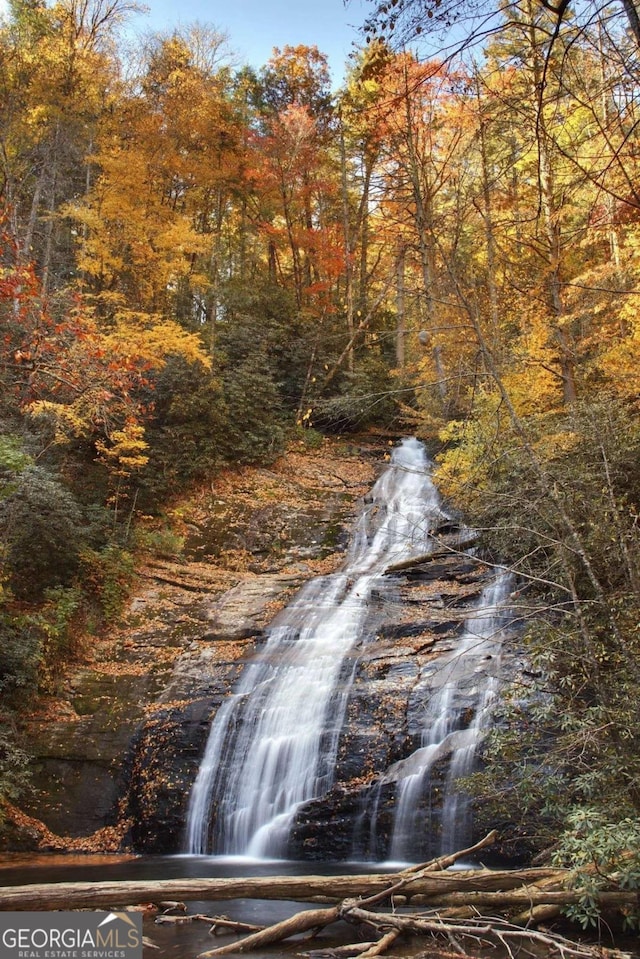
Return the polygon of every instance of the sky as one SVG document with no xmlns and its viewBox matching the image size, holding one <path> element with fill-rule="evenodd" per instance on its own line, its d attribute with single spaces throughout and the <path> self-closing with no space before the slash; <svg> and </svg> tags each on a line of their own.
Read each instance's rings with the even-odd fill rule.
<svg viewBox="0 0 640 959">
<path fill-rule="evenodd" d="M 229 46 L 241 62 L 260 69 L 271 56 L 273 48 L 299 44 L 316 45 L 321 52 L 327 55 L 334 85 L 338 86 L 343 78 L 345 63 L 355 41 L 359 45 L 363 44 L 358 29 L 370 11 L 372 5 L 364 0 L 351 0 L 345 5 L 344 0 L 181 0 L 141 0 L 149 11 L 144 15 L 136 16 L 131 25 L 135 31 L 164 30 L 196 21 L 209 24 L 228 36 Z M 0 14 L 7 10 L 7 0 L 0 0 Z"/>
<path fill-rule="evenodd" d="M 136 23 L 155 29 L 164 29 L 195 21 L 211 24 L 228 35 L 230 46 L 242 61 L 258 68 L 264 65 L 270 57 L 274 48 L 300 44 L 315 45 L 328 56 L 334 82 L 339 83 L 343 75 L 345 62 L 352 49 L 352 42 L 363 43 L 357 31 L 370 9 L 370 4 L 362 0 L 351 0 L 345 5 L 344 0 L 183 0 L 146 0 L 148 15 L 137 18 Z"/>
</svg>

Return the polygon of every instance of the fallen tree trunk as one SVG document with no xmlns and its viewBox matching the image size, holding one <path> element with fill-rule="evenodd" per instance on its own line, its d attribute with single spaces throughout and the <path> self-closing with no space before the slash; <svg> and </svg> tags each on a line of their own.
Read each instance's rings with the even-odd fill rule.
<svg viewBox="0 0 640 959">
<path fill-rule="evenodd" d="M 169 898 L 190 901 L 215 902 L 236 899 L 286 900 L 311 903 L 333 903 L 360 897 L 393 897 L 396 905 L 418 905 L 441 909 L 464 907 L 471 910 L 508 911 L 516 910 L 529 917 L 532 907 L 551 906 L 558 908 L 580 901 L 580 894 L 567 888 L 568 874 L 565 870 L 530 869 L 517 871 L 465 870 L 429 874 L 413 877 L 400 875 L 276 877 L 58 883 L 0 887 L 0 911 L 21 911 L 111 907 L 156 902 Z M 637 892 L 630 890 L 601 891 L 597 898 L 604 909 L 634 907 L 637 903 Z M 553 884 L 543 887 L 536 885 L 536 880 L 551 880 Z M 393 883 L 395 891 L 388 891 Z"/>
<path fill-rule="evenodd" d="M 200 954 L 199 959 L 208 959 L 208 957 L 255 950 L 311 930 L 320 930 L 340 919 L 340 907 L 337 906 L 329 909 L 321 909 L 299 912 L 285 920 L 242 939 Z"/>
<path fill-rule="evenodd" d="M 438 545 L 432 552 L 415 556 L 389 565 L 384 569 L 384 575 L 390 575 L 395 573 L 404 572 L 419 568 L 435 561 L 453 557 L 461 558 L 463 555 L 465 560 L 479 561 L 474 557 L 470 556 L 464 552 L 477 543 L 478 537 L 476 533 L 466 536 L 460 536 L 453 538 L 447 543 L 444 539 L 434 538 Z"/>
<path fill-rule="evenodd" d="M 391 874 L 342 876 L 294 876 L 239 878 L 223 878 L 51 883 L 0 887 L 0 911 L 51 910 L 139 904 L 164 900 L 205 901 L 213 902 L 234 899 L 288 900 L 315 903 L 336 903 L 344 899 L 383 893 L 399 876 Z M 560 887 L 567 877 L 565 870 L 538 868 L 519 871 L 493 870 L 461 870 L 453 872 L 436 872 L 411 879 L 401 892 L 408 902 L 415 896 L 437 897 L 455 892 L 474 892 L 508 890 L 532 884 L 539 880 L 553 878 Z"/>
</svg>

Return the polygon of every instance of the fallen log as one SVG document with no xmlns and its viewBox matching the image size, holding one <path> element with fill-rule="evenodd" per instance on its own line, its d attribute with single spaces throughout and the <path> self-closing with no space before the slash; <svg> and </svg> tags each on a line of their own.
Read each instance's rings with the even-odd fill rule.
<svg viewBox="0 0 640 959">
<path fill-rule="evenodd" d="M 215 949 L 206 951 L 200 954 L 198 959 L 205 959 L 230 953 L 253 951 L 310 930 L 320 930 L 340 919 L 340 908 L 337 906 L 329 909 L 320 909 L 301 912 L 261 931 Z"/>
<path fill-rule="evenodd" d="M 170 900 L 214 902 L 235 899 L 286 900 L 315 903 L 335 903 L 347 898 L 366 897 L 384 892 L 398 876 L 386 874 L 341 876 L 290 876 L 153 880 L 50 883 L 0 887 L 0 911 L 16 911 L 69 909 L 132 905 Z M 539 867 L 520 871 L 496 870 L 468 870 L 433 872 L 411 878 L 402 891 L 409 902 L 415 896 L 435 897 L 454 892 L 492 891 L 509 890 L 552 877 L 560 888 L 569 876 L 565 870 Z"/>
<path fill-rule="evenodd" d="M 465 906 L 476 910 L 483 909 L 504 911 L 529 905 L 536 906 L 541 904 L 561 906 L 577 903 L 584 899 L 584 892 L 561 889 L 539 889 L 534 886 L 524 886 L 516 889 L 493 892 L 481 892 L 475 891 L 453 892 L 437 896 L 423 896 L 412 898 L 412 905 L 431 906 L 438 908 Z M 614 890 L 597 892 L 597 900 L 603 908 L 622 908 L 635 906 L 638 901 L 637 891 Z"/>
<path fill-rule="evenodd" d="M 209 933 L 216 936 L 219 932 L 224 933 L 229 931 L 241 933 L 252 933 L 261 931 L 266 927 L 235 920 L 232 920 L 225 916 L 210 916 L 198 913 L 187 915 L 160 915 L 155 918 L 154 923 L 158 925 L 168 924 L 177 925 L 196 922 L 203 922 L 210 925 Z"/>
<path fill-rule="evenodd" d="M 477 535 L 455 537 L 448 544 L 435 537 L 437 547 L 431 552 L 393 563 L 385 568 L 384 575 L 389 575 L 421 568 L 435 561 L 455 557 L 478 562 L 477 558 L 465 553 L 465 551 L 476 544 L 478 539 Z"/>
</svg>

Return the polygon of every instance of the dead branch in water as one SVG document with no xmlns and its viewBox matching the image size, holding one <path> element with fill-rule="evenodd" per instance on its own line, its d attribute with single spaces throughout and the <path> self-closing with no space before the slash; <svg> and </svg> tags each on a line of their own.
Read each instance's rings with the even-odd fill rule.
<svg viewBox="0 0 640 959">
<path fill-rule="evenodd" d="M 399 897 L 404 902 L 410 885 L 423 880 L 427 874 L 440 872 L 459 860 L 494 842 L 497 835 L 494 831 L 470 849 L 408 869 L 389 878 L 388 887 L 365 898 L 347 898 L 331 909 L 304 911 L 246 938 L 200 954 L 199 959 L 210 959 L 236 952 L 249 952 L 309 931 L 315 934 L 340 919 L 367 931 L 367 941 L 333 949 L 306 952 L 307 959 L 342 959 L 349 956 L 370 959 L 383 955 L 401 936 L 427 936 L 435 945 L 444 938 L 452 951 L 437 950 L 441 956 L 466 956 L 468 943 L 503 947 L 511 957 L 523 947 L 532 946 L 544 949 L 547 956 L 562 959 L 622 959 L 622 953 L 571 941 L 552 932 L 535 928 L 534 912 L 540 902 L 551 905 L 556 910 L 562 905 L 577 901 L 579 895 L 561 887 L 567 876 L 559 870 L 556 879 L 547 875 L 537 888 L 529 884 L 506 891 L 473 892 L 468 889 L 441 895 L 439 899 L 455 905 L 448 913 L 437 908 L 426 909 L 421 915 L 396 912 Z M 624 891 L 613 890 L 601 894 L 601 903 L 625 907 L 636 897 Z M 504 911 L 528 905 L 528 911 L 520 912 L 519 918 L 526 927 L 495 915 L 494 908 L 499 904 Z M 367 908 L 390 899 L 394 912 L 377 912 Z M 477 907 L 481 903 L 492 907 L 491 918 L 480 915 Z M 479 870 L 483 874 L 491 871 Z"/>
</svg>

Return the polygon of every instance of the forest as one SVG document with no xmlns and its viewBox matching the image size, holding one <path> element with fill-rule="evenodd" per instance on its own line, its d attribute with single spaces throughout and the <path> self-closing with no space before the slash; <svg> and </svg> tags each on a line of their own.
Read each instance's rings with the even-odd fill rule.
<svg viewBox="0 0 640 959">
<path fill-rule="evenodd" d="M 294 439 L 313 447 L 324 437 L 378 430 L 425 439 L 435 456 L 437 486 L 482 534 L 485 548 L 518 576 L 520 610 L 531 664 L 529 689 L 506 691 L 503 722 L 488 742 L 483 770 L 474 784 L 491 827 L 507 823 L 535 853 L 577 870 L 581 899 L 569 908 L 584 926 L 597 920 L 596 889 L 615 873 L 622 888 L 640 888 L 640 365 L 640 22 L 633 2 L 572 5 L 534 0 L 467 5 L 441 0 L 391 0 L 374 4 L 340 88 L 332 88 L 326 55 L 313 46 L 282 47 L 260 70 L 234 65 L 221 32 L 199 23 L 143 38 L 133 51 L 121 40 L 132 8 L 127 0 L 12 0 L 0 26 L 0 569 L 0 797 L 13 803 L 28 786 L 28 750 L 20 727 L 25 704 L 55 687 L 80 635 L 99 634 L 116 615 L 133 581 L 138 550 L 155 548 L 171 534 L 161 525 L 164 503 L 228 465 L 269 462 Z M 458 23 L 467 38 L 434 58 L 421 53 L 422 35 Z"/>
</svg>

